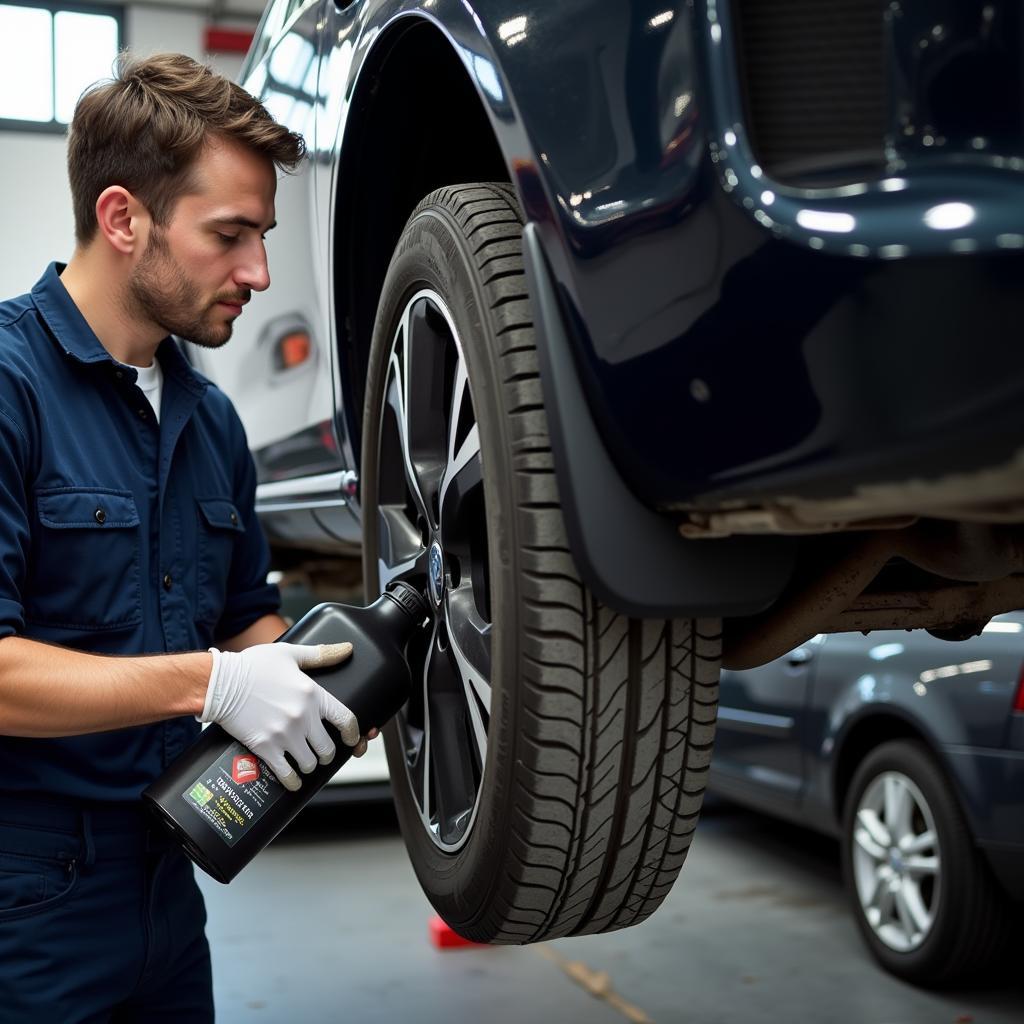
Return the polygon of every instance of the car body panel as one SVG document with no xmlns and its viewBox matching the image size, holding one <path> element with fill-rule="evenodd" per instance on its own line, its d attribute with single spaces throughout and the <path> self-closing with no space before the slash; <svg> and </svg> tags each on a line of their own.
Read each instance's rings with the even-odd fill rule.
<svg viewBox="0 0 1024 1024">
<path fill-rule="evenodd" d="M 351 281 L 368 239 L 343 252 L 337 240 L 357 237 L 352 206 L 387 207 L 395 198 L 369 178 L 356 189 L 351 171 L 366 155 L 360 110 L 370 106 L 408 32 L 428 32 L 462 68 L 518 195 L 556 300 L 546 313 L 535 307 L 543 347 L 565 346 L 596 441 L 613 471 L 599 488 L 630 495 L 639 513 L 619 523 L 621 534 L 648 536 L 643 512 L 749 508 L 856 495 L 884 483 L 969 481 L 986 468 L 1024 482 L 1024 350 L 1006 328 L 1024 314 L 1024 170 L 1018 96 L 992 90 L 974 108 L 987 132 L 980 146 L 969 116 L 928 137 L 924 126 L 945 110 L 921 83 L 965 53 L 1019 66 L 1018 10 L 1011 0 L 938 6 L 939 24 L 917 9 L 884 15 L 885 60 L 893 73 L 884 173 L 820 187 L 771 178 L 758 159 L 743 88 L 736 0 L 616 4 L 598 0 L 509 3 L 505 0 L 275 0 L 243 71 L 244 82 L 283 122 L 307 135 L 310 158 L 300 172 L 280 179 L 278 228 L 271 247 L 274 287 L 247 307 L 232 346 L 196 360 L 236 400 L 261 472 L 259 500 L 272 542 L 319 551 L 358 545 L 361 382 L 357 366 L 372 325 L 353 328 Z M 781 595 L 797 555 L 789 537 L 742 546 L 721 542 L 699 555 L 674 537 L 680 558 L 662 564 L 663 545 L 637 551 L 636 565 L 667 565 L 663 575 L 683 582 L 644 602 L 606 564 L 618 557 L 615 547 L 580 526 L 593 510 L 592 483 L 571 472 L 572 453 L 553 430 L 555 463 L 573 552 L 587 582 L 612 606 L 632 615 L 747 615 L 766 608 Z M 283 374 L 265 372 L 281 331 L 299 326 L 312 338 L 312 360 Z M 307 494 L 303 480 L 352 473 L 350 489 Z M 745 591 L 737 565 L 766 567 Z M 295 490 L 266 499 L 266 485 L 294 479 Z M 372 278 L 360 297 L 372 310 L 380 280 Z M 792 5 L 777 4 L 770 15 L 785 29 Z M 411 92 L 399 116 L 417 117 L 416 95 Z M 544 368 L 546 404 L 558 404 Z M 676 522 L 664 515 L 667 540 Z"/>
<path fill-rule="evenodd" d="M 984 153 L 955 168 L 907 151 L 900 192 L 874 182 L 856 194 L 819 195 L 749 176 L 747 192 L 731 178 L 758 165 L 743 143 L 738 75 L 728 59 L 728 5 L 599 4 L 519 5 L 510 36 L 507 4 L 473 4 L 475 33 L 453 3 L 433 7 L 472 70 L 530 219 L 536 222 L 565 302 L 583 384 L 602 435 L 626 483 L 652 504 L 733 500 L 783 488 L 798 494 L 846 494 L 857 482 L 905 477 L 911 463 L 935 474 L 1006 462 L 1021 445 L 1024 356 L 1004 331 L 975 322 L 988 309 L 995 325 L 1018 319 L 1024 299 L 1019 256 L 983 257 L 1017 238 L 1022 178 L 1014 157 Z M 960 201 L 975 210 L 970 251 L 951 250 L 950 232 L 928 228 L 923 217 L 942 201 Z M 847 215 L 857 223 L 833 253 L 824 232 L 801 228 L 800 216 Z M 958 373 L 965 330 L 984 347 L 963 378 Z M 756 197 L 773 190 L 775 217 L 744 204 L 756 188 Z M 926 374 L 911 339 L 926 336 L 932 357 Z M 718 158 L 733 135 L 735 155 Z M 701 436 L 698 450 L 682 441 Z"/>
<path fill-rule="evenodd" d="M 738 775 L 745 785 L 760 792 L 764 800 L 798 805 L 803 797 L 807 752 L 804 711 L 809 701 L 816 662 L 809 644 L 756 670 L 724 673 L 720 685 L 720 700 L 714 764 L 721 772 Z"/>
<path fill-rule="evenodd" d="M 820 636 L 787 657 L 748 672 L 723 672 L 716 749 L 711 769 L 711 791 L 832 835 L 839 835 L 842 816 L 842 788 L 867 750 L 897 736 L 925 743 L 948 775 L 977 844 L 998 850 L 1002 879 L 1024 879 L 1024 751 L 1019 748 L 1017 733 L 1022 714 L 1012 711 L 1024 663 L 1024 613 L 1012 613 L 996 617 L 979 637 L 954 645 L 919 631 L 876 631 L 867 636 L 849 633 Z M 790 728 L 752 734 L 751 722 L 766 714 L 789 720 Z M 847 750 L 856 750 L 857 762 L 845 761 Z"/>
<path fill-rule="evenodd" d="M 979 402 L 1012 431 L 978 430 L 993 442 L 985 457 L 996 465 L 1020 446 L 1023 422 L 1014 415 L 1024 384 L 1024 353 L 1000 332 L 972 331 L 985 350 L 955 375 L 946 361 L 961 351 L 964 317 L 987 305 L 1001 324 L 1024 307 L 1023 263 L 1011 254 L 985 259 L 1024 235 L 1021 168 L 1016 155 L 967 150 L 962 160 L 942 162 L 913 139 L 899 141 L 903 188 L 890 192 L 892 178 L 839 189 L 799 189 L 765 179 L 744 134 L 742 96 L 731 37 L 730 4 L 525 3 L 512 10 L 502 0 L 362 1 L 339 10 L 333 3 L 308 3 L 292 27 L 245 77 L 287 124 L 309 128 L 292 106 L 298 78 L 269 93 L 258 77 L 282 53 L 319 45 L 318 102 L 298 101 L 315 118 L 315 203 L 308 182 L 282 182 L 281 202 L 315 240 L 313 264 L 286 268 L 289 308 L 323 311 L 335 268 L 328 230 L 346 151 L 345 122 L 364 67 L 374 65 L 377 48 L 414 19 L 428 19 L 450 41 L 478 91 L 530 219 L 538 223 L 573 325 L 584 385 L 599 427 L 624 478 L 652 504 L 746 496 L 783 485 L 795 492 L 845 493 L 853 481 L 903 474 L 906 460 L 936 448 L 936 431 L 962 432 Z M 950 231 L 928 228 L 924 215 L 943 199 L 972 207 L 971 252 L 952 252 Z M 853 230 L 833 232 L 800 226 L 823 215 L 853 218 Z M 912 337 L 927 335 L 935 367 L 923 377 Z M 942 465 L 961 469 L 979 460 L 974 443 L 959 461 L 942 445 Z M 891 42 L 900 67 L 913 32 L 903 23 Z M 760 425 L 756 432 L 736 429 L 734 409 Z M 995 19 L 1010 17 L 1010 3 L 994 3 Z M 703 440 L 698 452 L 680 441 L 697 433 Z M 325 410 L 319 393 L 307 425 Z M 318 317 L 317 336 L 326 338 L 332 326 Z M 859 365 L 855 390 L 844 375 Z M 357 453 L 339 439 L 350 466 Z M 964 277 L 965 290 L 947 286 Z"/>
<path fill-rule="evenodd" d="M 986 748 L 946 747 L 942 754 L 965 797 L 965 806 L 969 807 L 973 834 L 980 844 L 1010 845 L 1015 844 L 1024 848 L 1024 835 L 1022 801 L 1021 794 L 1024 794 L 1024 754 L 1017 752 L 1010 753 Z"/>
</svg>

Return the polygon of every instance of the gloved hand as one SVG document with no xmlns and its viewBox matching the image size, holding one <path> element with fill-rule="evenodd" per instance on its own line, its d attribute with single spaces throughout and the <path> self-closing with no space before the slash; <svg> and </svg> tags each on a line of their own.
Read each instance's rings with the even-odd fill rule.
<svg viewBox="0 0 1024 1024">
<path fill-rule="evenodd" d="M 289 753 L 303 773 L 310 773 L 319 763 L 329 763 L 337 751 L 321 720 L 325 720 L 335 726 L 357 757 L 367 749 L 354 713 L 301 670 L 336 665 L 350 656 L 352 644 L 302 645 L 279 642 L 257 645 L 237 653 L 209 648 L 214 660 L 200 722 L 215 722 L 266 762 L 283 785 L 291 791 L 300 789 L 301 779 L 283 756 Z"/>
</svg>

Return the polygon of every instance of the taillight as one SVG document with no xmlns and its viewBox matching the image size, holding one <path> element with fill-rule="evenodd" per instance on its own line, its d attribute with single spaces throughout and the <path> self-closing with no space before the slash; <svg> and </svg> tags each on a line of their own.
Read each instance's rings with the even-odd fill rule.
<svg viewBox="0 0 1024 1024">
<path fill-rule="evenodd" d="M 1024 664 L 1022 666 L 1018 681 L 1018 685 L 1013 706 L 1013 710 L 1017 712 L 1024 712 Z"/>
</svg>

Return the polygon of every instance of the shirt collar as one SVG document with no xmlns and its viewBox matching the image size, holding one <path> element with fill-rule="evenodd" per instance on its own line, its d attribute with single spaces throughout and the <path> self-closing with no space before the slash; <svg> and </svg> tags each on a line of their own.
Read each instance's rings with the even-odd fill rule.
<svg viewBox="0 0 1024 1024">
<path fill-rule="evenodd" d="M 47 324 L 54 339 L 67 355 L 83 363 L 117 362 L 103 346 L 59 278 L 67 264 L 55 262 L 49 265 L 31 292 L 33 300 Z M 198 393 L 204 392 L 210 383 L 194 371 L 182 354 L 174 340 L 169 336 L 160 343 L 157 354 L 165 374 L 174 376 L 187 388 Z"/>
</svg>

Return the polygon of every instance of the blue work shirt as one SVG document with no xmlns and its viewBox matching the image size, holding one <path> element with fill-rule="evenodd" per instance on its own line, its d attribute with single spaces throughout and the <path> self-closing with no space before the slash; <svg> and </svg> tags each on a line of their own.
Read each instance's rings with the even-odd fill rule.
<svg viewBox="0 0 1024 1024">
<path fill-rule="evenodd" d="M 51 264 L 30 294 L 0 304 L 0 637 L 15 635 L 99 654 L 140 655 L 203 649 L 234 636 L 280 606 L 277 588 L 266 583 L 270 553 L 254 513 L 255 471 L 241 423 L 228 397 L 190 367 L 171 337 L 164 340 L 156 353 L 165 376 L 159 424 L 131 368 L 114 360 L 94 334 L 60 280 L 61 265 Z M 78 800 L 132 801 L 200 732 L 195 718 L 187 716 L 149 725 L 74 737 L 30 738 L 4 736 L 0 720 L 0 791 L 46 794 Z"/>
</svg>

